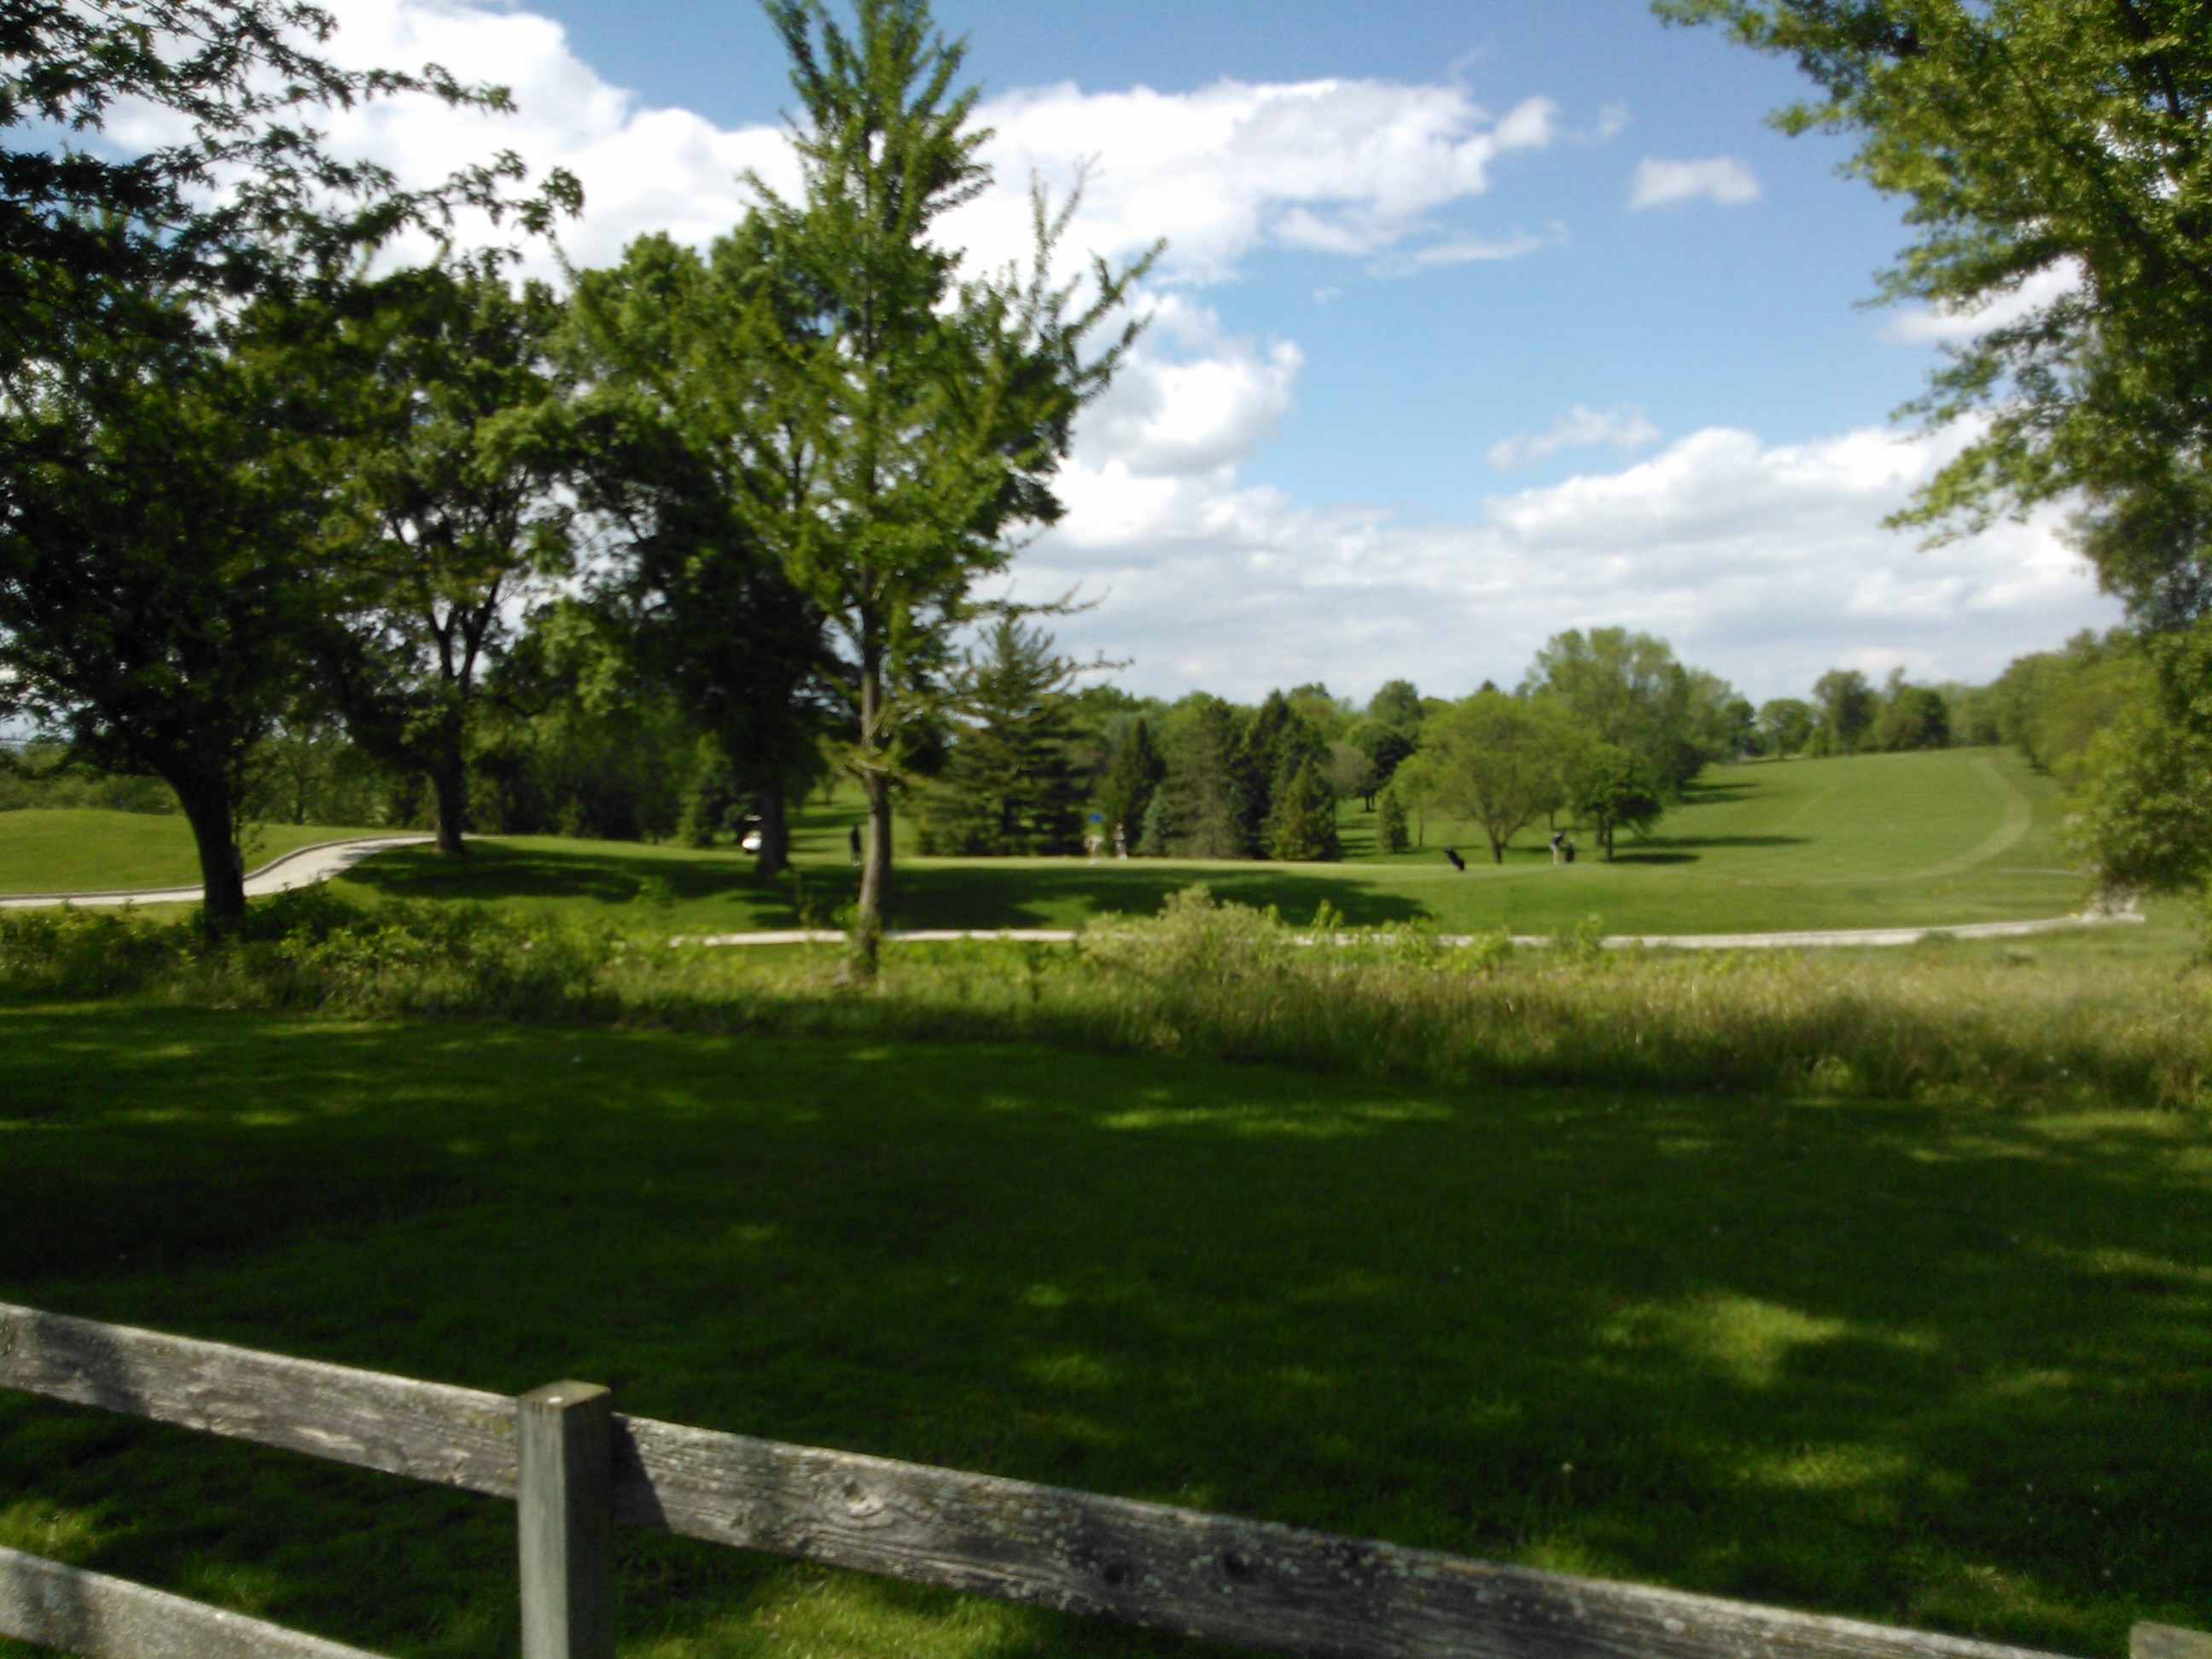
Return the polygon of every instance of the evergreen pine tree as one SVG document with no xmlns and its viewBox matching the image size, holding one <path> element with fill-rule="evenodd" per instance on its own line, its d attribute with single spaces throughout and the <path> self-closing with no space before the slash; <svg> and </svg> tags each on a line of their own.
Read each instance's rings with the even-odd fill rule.
<svg viewBox="0 0 2212 1659">
<path fill-rule="evenodd" d="M 1243 775 L 1247 749 L 1240 741 L 1235 714 L 1227 703 L 1206 697 L 1171 756 L 1156 799 L 1162 803 L 1162 848 L 1170 856 L 1210 859 L 1235 859 L 1251 856 L 1252 844 L 1248 836 L 1249 793 Z"/>
<path fill-rule="evenodd" d="M 1277 793 L 1267 825 L 1267 848 L 1270 857 L 1283 861 L 1334 861 L 1342 856 L 1335 823 L 1335 799 L 1314 762 L 1308 760 L 1297 767 Z"/>
<path fill-rule="evenodd" d="M 1115 826 L 1120 825 L 1133 843 L 1139 840 L 1152 802 L 1166 768 L 1152 740 L 1146 720 L 1139 717 L 1113 755 L 1097 794 L 1097 804 L 1110 841 Z"/>
<path fill-rule="evenodd" d="M 1075 667 L 1055 653 L 1050 635 L 1004 617 L 993 630 L 986 653 L 971 655 L 961 677 L 957 703 L 964 717 L 943 775 L 928 790 L 921 812 L 923 838 L 930 851 L 967 855 L 1031 855 L 1073 853 L 1081 848 L 1080 793 L 1068 754 L 1073 734 L 1065 692 Z"/>
<path fill-rule="evenodd" d="M 1270 691 L 1246 728 L 1237 757 L 1244 792 L 1244 811 L 1241 821 L 1248 852 L 1257 854 L 1265 849 L 1278 796 L 1288 787 L 1300 768 L 1310 762 L 1318 764 L 1327 757 L 1326 740 L 1282 692 Z"/>
<path fill-rule="evenodd" d="M 1410 849 L 1410 836 L 1405 806 L 1395 786 L 1385 787 L 1380 794 L 1377 810 L 1376 835 L 1380 850 L 1388 853 L 1405 852 Z"/>
<path fill-rule="evenodd" d="M 1167 856 L 1167 847 L 1170 830 L 1168 793 L 1164 788 L 1154 791 L 1146 806 L 1139 835 L 1133 850 L 1137 856 L 1155 858 Z"/>
</svg>

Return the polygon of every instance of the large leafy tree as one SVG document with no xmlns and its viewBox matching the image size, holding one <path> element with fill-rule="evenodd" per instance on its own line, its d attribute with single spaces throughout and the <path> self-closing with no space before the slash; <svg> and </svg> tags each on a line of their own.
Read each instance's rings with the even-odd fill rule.
<svg viewBox="0 0 2212 1659">
<path fill-rule="evenodd" d="M 793 136 L 803 184 L 792 200 L 763 188 L 759 224 L 771 261 L 805 300 L 757 359 L 764 383 L 757 476 L 777 480 L 756 524 L 825 619 L 836 649 L 831 675 L 850 723 L 840 762 L 866 794 L 867 832 L 855 932 L 871 964 L 890 880 L 893 796 L 939 719 L 944 683 L 980 580 L 1006 568 L 1012 532 L 1060 516 L 1051 485 L 1080 408 L 1105 386 L 1133 335 L 1133 325 L 1086 356 L 1087 343 L 1122 306 L 1135 271 L 1094 264 L 1079 288 L 1053 274 L 1054 241 L 1066 221 L 1037 203 L 1035 260 L 1027 274 L 962 275 L 959 252 L 938 240 L 945 216 L 987 186 L 973 88 L 958 86 L 963 52 L 934 31 L 924 0 L 855 0 L 849 32 L 817 0 L 765 0 L 790 58 L 799 108 Z"/>
<path fill-rule="evenodd" d="M 1814 700 L 1820 711 L 1820 721 L 1831 753 L 1852 754 L 1863 745 L 1871 731 L 1881 705 L 1874 688 L 1860 671 L 1838 668 L 1822 674 L 1813 687 Z"/>
<path fill-rule="evenodd" d="M 353 357 L 354 416 L 337 459 L 344 479 L 337 531 L 346 555 L 350 650 L 337 665 L 356 739 L 382 759 L 425 777 L 434 793 L 439 850 L 460 854 L 468 808 L 468 763 L 486 683 L 526 605 L 545 598 L 569 566 L 566 454 L 556 413 L 563 392 L 550 356 L 564 308 L 544 283 L 511 284 L 493 257 L 405 271 L 378 285 L 374 306 L 348 330 L 338 353 Z"/>
<path fill-rule="evenodd" d="M 574 294 L 572 348 L 586 387 L 575 405 L 575 453 L 587 507 L 615 529 L 623 556 L 608 588 L 628 619 L 638 659 L 709 733 L 760 812 L 760 870 L 778 874 L 788 858 L 787 799 L 791 787 L 817 771 L 827 659 L 821 612 L 794 580 L 784 556 L 806 511 L 812 444 L 799 432 L 790 343 L 808 304 L 791 270 L 772 259 L 764 226 L 754 218 L 702 256 L 659 234 L 638 239 L 614 269 L 582 274 Z"/>
<path fill-rule="evenodd" d="M 1497 863 L 1513 836 L 1560 799 L 1561 723 L 1531 699 L 1493 690 L 1481 691 L 1432 715 L 1424 726 L 1421 750 L 1400 770 L 1416 798 L 1480 826 Z"/>
<path fill-rule="evenodd" d="M 228 350 L 207 350 L 173 296 L 109 296 L 107 330 L 88 330 L 67 356 L 45 365 L 37 392 L 0 414 L 0 659 L 9 672 L 9 701 L 68 738 L 74 753 L 108 769 L 161 777 L 173 788 L 198 843 L 209 927 L 219 930 L 243 914 L 244 896 L 235 820 L 248 759 L 296 694 L 331 600 L 312 562 L 329 495 L 319 444 L 270 411 L 313 392 L 283 382 L 289 352 L 236 329 Z"/>
<path fill-rule="evenodd" d="M 1641 834 L 1662 817 L 1665 806 L 1656 781 L 1641 759 L 1620 745 L 1600 741 L 1583 745 L 1566 772 L 1566 803 L 1579 817 L 1592 825 L 1607 862 L 1614 858 L 1616 836 L 1622 827 Z"/>
<path fill-rule="evenodd" d="M 505 156 L 427 191 L 402 191 L 382 169 L 334 157 L 314 118 L 318 109 L 406 89 L 497 106 L 503 94 L 464 90 L 434 70 L 417 76 L 339 70 L 317 54 L 332 20 L 290 0 L 88 0 L 85 4 L 9 6 L 0 17 L 0 613 L 5 698 L 69 735 L 80 754 L 162 775 L 177 789 L 198 839 L 210 929 L 234 921 L 245 904 L 234 824 L 244 758 L 300 690 L 330 596 L 319 587 L 317 533 L 330 505 L 325 442 L 337 417 L 301 336 L 337 317 L 368 253 L 410 225 L 437 230 L 464 201 L 541 224 L 575 194 L 565 178 L 520 205 L 501 198 L 520 167 Z M 111 110 L 126 101 L 179 117 L 185 132 L 174 143 L 127 155 L 99 137 Z"/>
<path fill-rule="evenodd" d="M 1696 729 L 1698 683 L 1663 639 L 1619 628 L 1594 628 L 1587 633 L 1574 629 L 1553 637 L 1540 649 L 1522 687 L 1524 693 L 1558 702 L 1594 736 L 1636 754 L 1663 787 L 1674 793 L 1693 776 L 1707 759 Z"/>
</svg>

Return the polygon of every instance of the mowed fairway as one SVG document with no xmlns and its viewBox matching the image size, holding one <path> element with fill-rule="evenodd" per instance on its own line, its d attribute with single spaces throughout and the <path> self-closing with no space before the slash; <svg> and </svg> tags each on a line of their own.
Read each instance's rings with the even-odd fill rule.
<svg viewBox="0 0 2212 1659">
<path fill-rule="evenodd" d="M 900 859 L 890 911 L 894 925 L 934 927 L 1069 927 L 1104 912 L 1151 914 L 1175 890 L 1203 881 L 1221 898 L 1267 906 L 1303 921 L 1326 901 L 1357 926 L 1400 922 L 1468 932 L 1504 926 L 1525 933 L 1557 933 L 1596 916 L 1608 931 L 1660 933 L 1941 924 L 2064 915 L 2082 905 L 2087 885 L 2059 844 L 2057 787 L 2009 751 L 1986 749 L 1714 768 L 1647 841 L 1622 838 L 1619 861 L 1603 864 L 1586 833 L 1577 864 L 1553 866 L 1535 830 L 1498 866 L 1466 825 L 1428 821 L 1422 850 L 1381 858 L 1372 852 L 1372 817 L 1351 804 L 1342 814 L 1347 861 L 1310 866 L 1146 860 Z M 470 860 L 443 860 L 419 848 L 377 857 L 342 884 L 357 897 L 470 898 L 683 930 L 718 931 L 794 926 L 801 904 L 825 923 L 851 896 L 854 873 L 843 849 L 850 808 L 812 808 L 797 836 L 802 883 L 761 883 L 739 853 L 533 838 L 483 841 Z M 1443 854 L 1455 845 L 1469 867 L 1455 872 Z"/>
<path fill-rule="evenodd" d="M 2212 1624 L 2203 1517 L 2212 1502 L 2212 1138 L 2195 1114 L 2029 1112 L 1573 1091 L 1423 1091 L 1250 1067 L 1006 1047 L 880 1045 L 450 1025 L 370 1025 L 109 1006 L 0 1012 L 0 1297 L 508 1392 L 567 1375 L 606 1382 L 638 1413 L 1572 1569 L 2116 1656 L 2135 1617 Z M 187 1591 L 400 1656 L 473 1656 L 515 1650 L 511 1507 L 70 1407 L 0 1396 L 0 1541 Z M 624 1653 L 635 1656 L 1194 1652 L 1174 1642 L 624 1531 L 618 1549 Z"/>
<path fill-rule="evenodd" d="M 27 809 L 0 812 L 0 894 L 26 894 L 155 888 L 197 884 L 201 878 L 192 833 L 183 816 L 125 812 L 93 809 Z M 249 869 L 301 847 L 373 831 L 288 824 L 248 826 L 244 848 Z"/>
</svg>

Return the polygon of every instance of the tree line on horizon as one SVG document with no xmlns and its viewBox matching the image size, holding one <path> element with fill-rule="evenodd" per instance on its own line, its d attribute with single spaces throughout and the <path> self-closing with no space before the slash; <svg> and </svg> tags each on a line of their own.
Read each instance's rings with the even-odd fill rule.
<svg viewBox="0 0 2212 1659">
<path fill-rule="evenodd" d="M 1680 663 L 1666 641 L 1619 628 L 1567 630 L 1547 641 L 1510 695 L 1489 683 L 1455 701 L 1395 679 L 1360 705 L 1312 682 L 1244 704 L 1200 690 L 1174 699 L 1136 696 L 1062 657 L 1042 623 L 1005 616 L 983 630 L 949 674 L 929 750 L 910 756 L 909 795 L 924 854 L 1063 856 L 1126 850 L 1132 856 L 1328 861 L 1342 855 L 1338 813 L 1350 801 L 1376 815 L 1374 843 L 1385 853 L 1425 845 L 1431 815 L 1483 832 L 1494 859 L 1529 823 L 1589 830 L 1608 857 L 1621 831 L 1648 831 L 1709 764 L 2007 743 L 2043 769 L 2075 780 L 2086 741 L 2109 721 L 2111 702 L 2133 683 L 2119 635 L 2020 658 L 1990 685 L 1916 685 L 1895 670 L 1879 685 L 1856 670 L 1828 671 L 1806 696 L 1753 705 L 1720 677 Z M 479 831 L 727 846 L 761 839 L 761 795 L 666 687 L 655 685 L 588 607 L 546 608 L 495 666 L 466 763 L 466 820 Z M 272 734 L 254 750 L 240 801 L 255 821 L 433 829 L 441 810 L 421 772 L 393 765 L 332 726 Z M 55 769 L 58 750 L 34 744 L 0 780 L 0 805 L 82 805 L 155 811 L 177 810 L 160 781 Z M 830 759 L 819 751 L 785 775 L 795 793 L 834 781 Z"/>
</svg>

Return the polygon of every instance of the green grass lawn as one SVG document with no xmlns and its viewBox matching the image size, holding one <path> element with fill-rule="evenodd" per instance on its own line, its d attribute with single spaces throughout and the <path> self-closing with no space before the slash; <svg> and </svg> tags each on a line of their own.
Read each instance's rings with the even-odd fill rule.
<svg viewBox="0 0 2212 1659">
<path fill-rule="evenodd" d="M 198 884 L 200 872 L 191 827 L 182 815 L 161 815 L 88 809 L 27 809 L 0 812 L 0 894 L 120 890 Z M 289 824 L 248 826 L 245 848 L 249 869 L 298 848 L 352 835 L 378 832 Z"/>
<path fill-rule="evenodd" d="M 1384 858 L 1372 854 L 1372 817 L 1349 804 L 1343 815 L 1349 858 L 1340 865 L 902 858 L 895 873 L 892 921 L 912 927 L 1070 926 L 1107 910 L 1150 915 L 1172 890 L 1203 880 L 1220 896 L 1306 918 L 1326 899 L 1357 925 L 1407 921 L 1452 930 L 1558 933 L 1595 914 L 1610 931 L 1663 933 L 1949 923 L 2068 915 L 2084 901 L 2085 883 L 2058 845 L 2056 787 L 2007 750 L 1962 750 L 1717 768 L 1648 841 L 1622 843 L 1619 861 L 1607 866 L 1589 846 L 1573 866 L 1553 866 L 1534 831 L 1496 866 L 1463 825 L 1426 824 L 1426 849 Z M 535 838 L 484 841 L 465 862 L 417 848 L 380 856 L 348 878 L 356 896 L 469 898 L 702 931 L 794 926 L 799 917 L 792 886 L 756 880 L 750 859 L 738 853 Z M 795 839 L 808 902 L 825 921 L 851 896 L 854 881 L 843 841 L 855 809 L 842 801 L 808 808 Z M 1443 847 L 1455 844 L 1469 860 L 1464 873 L 1445 862 Z"/>
<path fill-rule="evenodd" d="M 623 1408 L 668 1419 L 2101 1656 L 2121 1654 L 2132 1619 L 2212 1624 L 2203 1518 L 2212 1501 L 2212 1135 L 2197 1114 L 1996 1110 L 1583 1091 L 1408 1089 L 1273 1069 L 1042 1049 L 331 1022 L 110 1006 L 0 1012 L 0 1297 L 52 1309 L 510 1392 L 567 1375 L 612 1383 Z M 406 1656 L 474 1656 L 514 1647 L 511 1506 L 23 1397 L 0 1396 L 0 1540 Z M 635 1656 L 1195 1652 L 1176 1642 L 624 1532 L 619 1565 L 624 1652 Z"/>
</svg>

